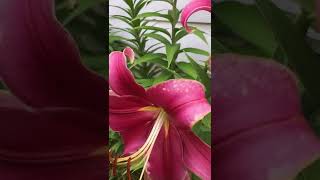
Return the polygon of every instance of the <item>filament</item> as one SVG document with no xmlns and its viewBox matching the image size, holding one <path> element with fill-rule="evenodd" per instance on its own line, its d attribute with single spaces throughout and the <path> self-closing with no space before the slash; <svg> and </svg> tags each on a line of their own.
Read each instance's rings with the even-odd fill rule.
<svg viewBox="0 0 320 180">
<path fill-rule="evenodd" d="M 112 158 L 112 156 L 109 160 L 110 163 L 112 163 L 114 168 L 116 168 L 117 164 L 118 166 L 127 165 L 127 173 L 128 179 L 131 179 L 130 170 L 130 165 L 134 163 L 135 162 L 139 162 L 137 163 L 144 161 L 142 172 L 140 176 L 139 180 L 141 180 L 143 176 L 145 170 L 153 148 L 157 138 L 160 132 L 162 127 L 167 119 L 166 114 L 163 110 L 161 110 L 148 137 L 146 141 L 139 150 L 134 153 L 131 155 L 124 157 L 118 157 Z"/>
</svg>

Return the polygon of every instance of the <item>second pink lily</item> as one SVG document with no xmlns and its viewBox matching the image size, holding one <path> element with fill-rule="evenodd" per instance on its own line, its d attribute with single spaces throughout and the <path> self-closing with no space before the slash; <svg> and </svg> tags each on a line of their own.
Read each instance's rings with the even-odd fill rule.
<svg viewBox="0 0 320 180">
<path fill-rule="evenodd" d="M 143 164 L 143 170 L 140 179 L 143 177 L 144 171 L 151 180 L 161 179 L 176 180 L 185 179 L 189 177 L 189 171 L 193 172 L 200 177 L 205 180 L 211 179 L 211 148 L 195 135 L 191 130 L 194 124 L 200 120 L 211 111 L 211 107 L 205 97 L 204 88 L 199 82 L 191 80 L 177 79 L 164 82 L 147 89 L 145 89 L 136 83 L 132 74 L 127 67 L 126 58 L 126 54 L 132 61 L 133 55 L 133 51 L 128 48 L 123 52 L 112 52 L 109 56 L 109 81 L 110 85 L 109 100 L 109 119 L 110 127 L 121 134 L 125 145 L 124 153 L 124 157 L 110 159 L 110 163 L 118 166 L 131 164 L 131 168 Z"/>
<path fill-rule="evenodd" d="M 211 0 L 192 0 L 185 6 L 181 14 L 181 22 L 184 27 L 185 27 L 188 32 L 191 32 L 192 30 L 187 24 L 189 17 L 193 14 L 198 11 L 203 10 L 210 12 L 211 12 Z"/>
</svg>

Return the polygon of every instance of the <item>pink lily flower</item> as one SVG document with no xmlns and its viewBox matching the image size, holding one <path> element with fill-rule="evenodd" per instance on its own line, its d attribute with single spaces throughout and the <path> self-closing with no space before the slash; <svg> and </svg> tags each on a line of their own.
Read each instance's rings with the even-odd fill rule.
<svg viewBox="0 0 320 180">
<path fill-rule="evenodd" d="M 72 180 L 100 180 L 106 178 L 108 165 L 106 161 L 107 154 L 103 149 L 107 145 L 106 108 L 106 97 L 107 83 L 103 78 L 86 69 L 81 63 L 78 50 L 70 36 L 57 21 L 54 14 L 54 0 L 1 0 L 0 5 L 0 77 L 11 91 L 0 90 L 0 179 L 7 180 L 15 180 L 19 179 L 28 180 L 44 179 L 49 180 L 65 179 Z"/>
<path fill-rule="evenodd" d="M 111 90 L 109 94 L 109 123 L 111 128 L 115 131 L 119 132 L 123 139 L 124 143 L 124 157 L 114 158 L 109 159 L 111 164 L 121 166 L 127 166 L 129 164 L 134 167 L 138 164 L 144 163 L 143 170 L 140 179 L 143 177 L 143 173 L 146 172 L 147 176 L 153 180 L 161 179 L 176 180 L 181 180 L 189 178 L 188 170 L 193 172 L 200 177 L 205 180 L 211 179 L 211 148 L 197 137 L 191 130 L 194 124 L 200 120 L 211 111 L 211 106 L 205 98 L 204 87 L 197 81 L 181 79 L 169 80 L 158 84 L 146 89 L 136 83 L 134 78 L 127 66 L 126 59 L 127 51 L 122 52 L 112 52 L 109 56 L 109 81 Z"/>
<path fill-rule="evenodd" d="M 226 54 L 222 55 L 215 55 L 212 66 L 215 75 L 213 79 L 214 85 L 212 91 L 212 95 L 215 105 L 214 116 L 213 145 L 215 149 L 215 155 L 213 165 L 214 172 L 213 179 L 220 180 L 234 180 L 235 178 L 241 180 L 273 180 L 294 179 L 300 171 L 320 157 L 320 140 L 314 133 L 305 120 L 301 111 L 296 78 L 289 70 L 278 64 L 262 58 L 251 57 L 231 54 Z M 192 13 L 192 9 L 197 9 L 196 1 L 192 1 L 182 14 L 182 24 L 187 28 L 187 19 Z M 319 1 L 317 0 L 317 9 L 320 9 Z"/>
<path fill-rule="evenodd" d="M 235 178 L 241 180 L 273 180 L 294 179 L 298 173 L 318 158 L 320 158 L 320 140 L 314 133 L 307 123 L 301 111 L 299 94 L 297 86 L 297 81 L 294 75 L 286 68 L 272 61 L 261 58 L 252 57 L 230 54 L 214 55 L 213 66 L 213 71 L 215 75 L 212 93 L 215 105 L 213 144 L 215 150 L 215 154 L 213 164 L 214 171 L 213 178 L 217 180 L 234 180 Z"/>
<path fill-rule="evenodd" d="M 196 12 L 200 11 L 201 10 L 205 10 L 209 12 L 211 12 L 211 0 L 191 0 L 184 8 L 182 11 L 181 16 L 181 22 L 184 28 L 185 27 L 187 31 L 187 32 L 191 32 L 192 30 L 188 25 L 187 23 L 190 16 Z"/>
</svg>

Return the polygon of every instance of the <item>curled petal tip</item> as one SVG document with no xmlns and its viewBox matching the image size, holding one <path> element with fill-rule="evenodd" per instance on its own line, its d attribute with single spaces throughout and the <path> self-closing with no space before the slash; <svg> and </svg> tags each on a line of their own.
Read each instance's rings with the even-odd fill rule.
<svg viewBox="0 0 320 180">
<path fill-rule="evenodd" d="M 130 63 L 134 63 L 135 55 L 134 51 L 130 48 L 128 47 L 124 49 L 123 52 L 126 57 L 128 57 Z"/>
<path fill-rule="evenodd" d="M 192 1 L 188 3 L 182 11 L 181 16 L 181 20 L 183 27 L 185 27 L 187 32 L 191 33 L 192 31 L 192 30 L 188 25 L 187 23 L 190 16 L 196 12 L 200 11 L 201 10 L 205 10 L 209 12 L 211 12 L 211 0 L 192 0 Z"/>
</svg>

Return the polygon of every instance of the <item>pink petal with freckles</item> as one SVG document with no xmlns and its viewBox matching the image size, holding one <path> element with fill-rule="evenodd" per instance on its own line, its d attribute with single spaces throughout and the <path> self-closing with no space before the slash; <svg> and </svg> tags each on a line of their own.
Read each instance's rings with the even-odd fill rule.
<svg viewBox="0 0 320 180">
<path fill-rule="evenodd" d="M 161 107 L 165 109 L 165 110 L 174 121 L 175 125 L 186 128 L 191 126 L 197 122 L 200 118 L 204 116 L 210 112 L 210 106 L 205 98 L 205 94 L 203 85 L 197 81 L 181 79 L 177 79 L 173 80 L 169 80 L 159 84 L 147 89 L 147 95 L 148 99 L 156 105 Z"/>
<path fill-rule="evenodd" d="M 158 84 L 147 89 L 147 98 L 154 104 L 163 108 L 167 111 L 172 111 L 180 106 L 195 101 L 205 100 L 205 94 L 203 85 L 197 81 L 184 79 L 172 79 L 174 80 L 169 80 Z"/>
<path fill-rule="evenodd" d="M 109 124 L 111 128 L 115 131 L 126 131 L 131 129 L 131 128 L 146 124 L 146 123 L 151 121 L 155 119 L 157 115 L 157 112 L 149 111 L 141 111 L 140 109 L 150 105 L 149 103 L 138 97 L 132 96 L 109 96 Z"/>
<path fill-rule="evenodd" d="M 238 180 L 274 180 L 291 179 L 301 170 L 314 160 L 320 157 L 320 141 L 314 134 L 303 117 L 300 109 L 299 94 L 296 80 L 292 73 L 284 67 L 280 65 L 265 59 L 231 54 L 225 54 L 223 55 L 216 55 L 213 64 L 215 75 L 214 84 L 212 93 L 215 105 L 215 122 L 213 138 L 215 153 L 213 164 L 214 168 L 213 179 L 233 180 L 236 176 Z"/>
<path fill-rule="evenodd" d="M 172 180 L 181 180 L 185 179 L 189 176 L 187 170 L 184 165 L 183 158 L 183 151 L 181 142 L 181 138 L 176 128 L 171 124 L 168 133 L 165 137 L 165 132 L 163 128 L 159 134 L 153 149 L 148 163 L 147 170 L 148 174 L 152 180 L 161 180 L 165 179 Z"/>
<path fill-rule="evenodd" d="M 185 163 L 186 167 L 198 176 L 202 178 L 204 180 L 210 180 L 211 178 L 211 147 L 206 144 L 190 130 L 179 130 L 179 133 L 181 137 L 183 146 L 183 159 Z"/>
<path fill-rule="evenodd" d="M 145 91 L 143 87 L 142 87 L 136 83 L 133 75 L 129 69 L 127 68 L 127 64 L 125 54 L 122 52 L 114 51 L 116 52 L 112 52 L 109 56 L 109 84 L 111 88 L 116 94 L 121 95 L 132 95 L 140 97 L 145 97 Z"/>
<path fill-rule="evenodd" d="M 129 58 L 130 63 L 134 63 L 135 55 L 134 51 L 130 48 L 128 47 L 124 49 L 123 52 L 125 55 L 126 56 Z"/>
<path fill-rule="evenodd" d="M 105 91 L 107 87 L 104 79 L 87 70 L 81 63 L 78 50 L 74 42 L 70 36 L 57 21 L 54 12 L 54 0 L 48 0 L 35 1 L 29 0 L 2 0 L 0 4 L 0 52 L 1 56 L 0 61 L 0 76 L 13 93 L 26 103 L 35 107 L 41 107 L 56 106 L 87 108 L 97 111 L 105 112 Z"/>
<path fill-rule="evenodd" d="M 217 142 L 239 131 L 247 129 L 279 119 L 283 119 L 294 116 L 301 113 L 300 108 L 299 93 L 297 87 L 297 82 L 292 73 L 286 68 L 267 59 L 229 54 L 215 55 L 213 61 L 213 72 L 215 73 L 214 84 L 212 92 L 212 96 L 215 104 L 215 116 L 215 133 L 213 141 Z"/>
<path fill-rule="evenodd" d="M 206 99 L 202 99 L 202 100 L 193 101 L 180 106 L 176 108 L 172 111 L 170 111 L 170 115 L 171 119 L 177 128 L 185 128 L 189 129 L 200 120 L 204 118 L 207 114 L 211 112 L 211 107 L 207 100 Z"/>
<path fill-rule="evenodd" d="M 189 32 L 193 31 L 189 28 L 187 24 L 189 17 L 196 12 L 200 11 L 201 10 L 205 10 L 209 12 L 211 12 L 211 0 L 191 0 L 191 2 L 190 2 L 186 5 L 182 11 L 181 16 L 181 20 L 182 24 L 186 29 Z"/>
</svg>

